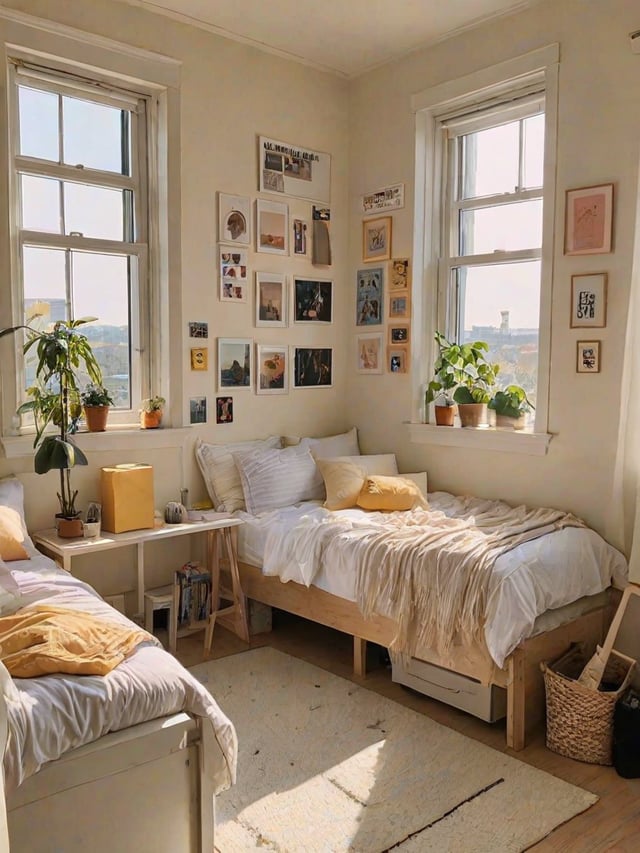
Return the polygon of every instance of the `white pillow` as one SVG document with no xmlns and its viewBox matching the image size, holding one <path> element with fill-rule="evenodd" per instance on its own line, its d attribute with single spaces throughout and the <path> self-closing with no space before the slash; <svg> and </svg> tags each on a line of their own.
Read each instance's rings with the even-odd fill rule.
<svg viewBox="0 0 640 853">
<path fill-rule="evenodd" d="M 360 452 L 358 440 L 357 429 L 354 427 L 346 433 L 320 438 L 312 438 L 306 437 L 301 439 L 300 445 L 309 448 L 316 459 L 320 458 L 322 459 L 331 458 L 339 456 L 351 456 L 360 455 Z"/>
<path fill-rule="evenodd" d="M 398 474 L 398 468 L 395 454 L 391 453 L 389 454 L 370 454 L 334 457 L 331 461 L 346 461 L 355 463 L 362 469 L 366 475 L 379 475 L 392 476 Z M 312 455 L 315 455 L 312 449 Z"/>
<path fill-rule="evenodd" d="M 0 479 L 0 506 L 6 506 L 16 511 L 19 516 L 22 529 L 24 536 L 23 545 L 33 553 L 36 549 L 28 534 L 27 528 L 24 516 L 24 492 L 23 485 L 17 477 L 13 476 L 10 476 Z"/>
<path fill-rule="evenodd" d="M 417 472 L 415 473 L 402 473 L 401 475 L 403 478 L 408 479 L 415 483 L 421 491 L 424 496 L 427 497 L 427 472 Z"/>
<path fill-rule="evenodd" d="M 322 477 L 308 448 L 299 445 L 282 449 L 261 449 L 245 452 L 237 452 L 233 455 L 241 480 L 247 512 L 255 515 L 281 507 L 296 504 L 306 500 L 321 500 L 324 494 Z"/>
<path fill-rule="evenodd" d="M 9 568 L 4 561 L 0 558 L 0 616 L 8 615 L 14 612 L 22 606 L 22 599 L 20 594 L 18 585 L 14 579 Z"/>
<path fill-rule="evenodd" d="M 232 455 L 235 452 L 244 452 L 257 449 L 281 448 L 281 440 L 279 436 L 274 436 L 261 440 L 257 440 L 218 445 L 205 443 L 200 438 L 196 442 L 195 453 L 198 464 L 204 479 L 207 491 L 216 511 L 234 512 L 245 507 L 242 485 L 237 467 Z"/>
</svg>

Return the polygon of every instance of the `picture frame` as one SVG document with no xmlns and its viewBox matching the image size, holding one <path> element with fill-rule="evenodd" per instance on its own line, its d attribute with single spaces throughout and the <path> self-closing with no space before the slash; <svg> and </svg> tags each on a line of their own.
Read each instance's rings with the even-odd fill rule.
<svg viewBox="0 0 640 853">
<path fill-rule="evenodd" d="M 258 140 L 259 148 L 259 191 L 281 194 L 329 205 L 330 201 L 331 177 L 331 155 L 282 141 L 260 136 Z"/>
<path fill-rule="evenodd" d="M 357 335 L 357 372 L 361 374 L 382 374 L 384 355 L 383 337 L 382 333 L 366 333 Z"/>
<path fill-rule="evenodd" d="M 387 352 L 387 372 L 394 373 L 404 374 L 408 372 L 408 350 L 404 347 L 388 347 Z"/>
<path fill-rule="evenodd" d="M 577 341 L 577 354 L 576 373 L 599 373 L 601 360 L 600 356 L 601 342 L 598 340 L 590 341 Z"/>
<path fill-rule="evenodd" d="M 407 290 L 411 287 L 410 270 L 410 262 L 409 258 L 394 258 L 389 263 L 389 291 L 398 290 Z"/>
<path fill-rule="evenodd" d="M 248 298 L 248 284 L 249 280 L 248 259 L 248 250 L 237 246 L 219 245 L 218 250 L 218 257 L 220 288 L 219 295 L 220 301 L 231 302 L 246 302 Z"/>
<path fill-rule="evenodd" d="M 256 204 L 256 252 L 284 255 L 289 255 L 289 209 L 286 203 L 257 199 Z"/>
<path fill-rule="evenodd" d="M 564 254 L 569 255 L 603 254 L 611 252 L 613 231 L 613 205 L 614 187 L 613 183 L 566 190 L 565 223 L 565 241 Z"/>
<path fill-rule="evenodd" d="M 287 394 L 289 387 L 289 353 L 287 345 L 256 344 L 256 394 L 260 395 L 273 394 Z"/>
<path fill-rule="evenodd" d="M 204 339 L 208 338 L 208 323 L 200 321 L 188 321 L 189 337 L 193 338 Z"/>
<path fill-rule="evenodd" d="M 216 397 L 216 423 L 218 424 L 233 423 L 233 398 L 230 396 L 224 396 L 220 397 Z"/>
<path fill-rule="evenodd" d="M 193 347 L 190 351 L 190 359 L 191 369 L 195 371 L 204 371 L 208 370 L 208 347 Z"/>
<path fill-rule="evenodd" d="M 196 397 L 190 398 L 189 404 L 190 420 L 190 425 L 203 424 L 207 422 L 207 398 L 203 396 L 204 397 Z"/>
<path fill-rule="evenodd" d="M 408 323 L 397 322 L 389 325 L 389 344 L 393 346 L 402 345 L 407 345 L 410 341 L 410 324 Z"/>
<path fill-rule="evenodd" d="M 293 347 L 292 366 L 292 385 L 293 389 L 332 387 L 333 383 L 333 348 Z"/>
<path fill-rule="evenodd" d="M 286 278 L 283 274 L 262 272 L 255 272 L 255 327 L 286 327 L 288 310 L 287 301 L 287 285 Z"/>
<path fill-rule="evenodd" d="M 301 219 L 295 218 L 292 223 L 293 241 L 293 254 L 299 256 L 306 256 L 308 253 L 308 247 L 309 243 L 308 239 L 309 231 L 307 222 Z"/>
<path fill-rule="evenodd" d="M 606 324 L 606 305 L 608 276 L 606 272 L 575 274 L 571 276 L 571 305 L 570 328 L 577 328 L 588 327 L 595 328 L 604 328 Z"/>
<path fill-rule="evenodd" d="M 332 280 L 303 278 L 296 276 L 294 280 L 293 291 L 293 317 L 294 323 L 318 323 L 331 324 L 333 320 L 333 284 Z"/>
<path fill-rule="evenodd" d="M 410 296 L 409 291 L 404 292 L 398 291 L 399 292 L 394 292 L 389 295 L 388 310 L 388 315 L 390 319 L 409 319 L 411 315 L 410 312 Z"/>
<path fill-rule="evenodd" d="M 398 183 L 373 192 L 364 194 L 361 198 L 361 207 L 364 214 L 370 214 L 392 209 L 400 209 L 404 207 L 404 183 Z"/>
<path fill-rule="evenodd" d="M 371 262 L 388 260 L 391 258 L 392 236 L 392 216 L 387 216 L 363 221 L 363 262 Z"/>
<path fill-rule="evenodd" d="M 384 291 L 384 267 L 373 267 L 358 270 L 356 284 L 356 326 L 367 326 L 382 325 L 383 321 Z"/>
<path fill-rule="evenodd" d="M 218 380 L 217 384 L 220 391 L 232 388 L 236 390 L 250 390 L 252 386 L 253 368 L 253 341 L 248 338 L 218 338 Z"/>
<path fill-rule="evenodd" d="M 249 197 L 227 194 L 219 191 L 218 196 L 219 230 L 219 241 L 223 243 L 250 245 L 251 241 L 251 203 Z"/>
</svg>

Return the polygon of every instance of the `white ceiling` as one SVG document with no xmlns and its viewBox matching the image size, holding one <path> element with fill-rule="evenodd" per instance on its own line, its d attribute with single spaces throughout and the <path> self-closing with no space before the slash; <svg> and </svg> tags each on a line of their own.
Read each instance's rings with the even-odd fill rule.
<svg viewBox="0 0 640 853">
<path fill-rule="evenodd" d="M 215 33 L 348 78 L 353 77 L 423 46 L 434 43 L 486 20 L 530 6 L 538 0 L 191 0 L 190 0 L 120 0 L 206 29 Z"/>
</svg>

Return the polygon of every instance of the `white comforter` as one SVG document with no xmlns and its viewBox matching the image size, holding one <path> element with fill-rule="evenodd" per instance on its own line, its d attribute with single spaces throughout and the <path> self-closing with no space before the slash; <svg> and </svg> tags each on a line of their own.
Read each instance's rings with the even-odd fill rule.
<svg viewBox="0 0 640 853">
<path fill-rule="evenodd" d="M 584 596 L 595 595 L 613 584 L 622 588 L 626 583 L 627 567 L 625 558 L 594 531 L 587 528 L 568 527 L 522 544 L 500 556 L 495 562 L 489 582 L 484 632 L 487 649 L 498 667 L 502 667 L 506 658 L 521 640 L 533 635 L 536 618 L 549 610 L 560 608 Z M 330 513 L 315 502 L 307 502 L 256 517 L 238 513 L 247 523 L 239 528 L 241 559 L 262 566 L 264 573 L 307 585 L 315 584 L 335 594 L 355 601 L 355 570 L 349 559 L 349 549 L 343 548 L 345 539 L 363 537 L 370 531 L 379 532 L 384 529 L 386 514 L 352 509 Z M 486 502 L 459 498 L 439 492 L 428 495 L 430 508 L 452 517 L 461 517 L 478 510 Z M 345 534 L 344 524 L 335 525 L 336 535 L 332 536 L 331 516 L 352 522 L 351 530 Z M 312 532 L 322 526 L 322 536 Z"/>
<path fill-rule="evenodd" d="M 7 706 L 9 734 L 4 760 L 6 790 L 11 791 L 48 761 L 59 758 L 67 751 L 95 740 L 105 734 L 163 716 L 184 711 L 209 721 L 225 759 L 213 780 L 217 790 L 223 790 L 235 781 L 237 742 L 234 727 L 205 688 L 171 655 L 163 650 L 159 642 L 140 644 L 133 653 L 106 676 L 78 676 L 59 674 L 29 679 L 12 678 L 0 663 L 0 683 Z M 31 560 L 7 564 L 19 586 L 23 605 L 37 602 L 82 611 L 131 626 L 128 619 L 105 603 L 91 587 L 58 568 L 52 560 L 35 552 Z"/>
</svg>

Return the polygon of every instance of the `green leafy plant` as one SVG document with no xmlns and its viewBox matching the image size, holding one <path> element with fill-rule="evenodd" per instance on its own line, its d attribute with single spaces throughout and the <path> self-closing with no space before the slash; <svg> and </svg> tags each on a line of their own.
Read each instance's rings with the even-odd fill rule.
<svg viewBox="0 0 640 853">
<path fill-rule="evenodd" d="M 113 406 L 114 402 L 108 389 L 101 385 L 100 386 L 92 382 L 87 384 L 81 394 L 81 400 L 83 405 L 87 407 L 92 407 Z"/>
<path fill-rule="evenodd" d="M 43 331 L 28 325 L 20 325 L 0 330 L 0 338 L 21 330 L 26 331 L 26 340 L 23 349 L 25 356 L 35 349 L 36 360 L 36 382 L 27 389 L 28 400 L 17 409 L 18 414 L 32 413 L 34 419 L 35 431 L 34 447 L 36 451 L 34 459 L 35 473 L 42 474 L 54 469 L 60 471 L 60 490 L 58 494 L 61 517 L 72 518 L 76 516 L 75 502 L 78 491 L 71 488 L 70 469 L 76 465 L 88 465 L 86 457 L 69 437 L 76 432 L 82 409 L 81 396 L 78 385 L 78 374 L 84 371 L 95 385 L 102 386 L 102 374 L 87 337 L 79 331 L 79 327 L 97 318 L 84 318 L 79 320 L 59 321 Z M 57 433 L 49 431 L 50 426 L 56 427 Z"/>
<path fill-rule="evenodd" d="M 440 351 L 434 365 L 433 379 L 428 384 L 424 400 L 428 404 L 437 400 L 440 405 L 453 406 L 454 402 L 452 393 L 459 383 L 461 363 L 460 349 L 459 345 L 450 343 L 440 332 L 435 332 L 435 339 Z"/>
<path fill-rule="evenodd" d="M 141 412 L 153 412 L 162 410 L 166 402 L 165 398 L 157 395 L 152 397 L 143 399 L 141 402 Z"/>
<path fill-rule="evenodd" d="M 497 390 L 487 406 L 496 412 L 496 414 L 517 419 L 525 415 L 535 408 L 528 398 L 525 391 L 521 386 L 515 385 L 510 385 L 502 390 Z"/>
<path fill-rule="evenodd" d="M 490 348 L 485 341 L 476 341 L 468 344 L 460 344 L 460 376 L 458 384 L 453 396 L 455 401 L 460 404 L 489 403 L 491 396 L 491 389 L 495 384 L 497 375 L 499 371 L 499 364 L 486 360 L 486 354 Z"/>
</svg>

